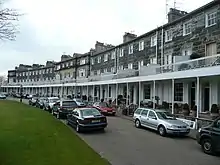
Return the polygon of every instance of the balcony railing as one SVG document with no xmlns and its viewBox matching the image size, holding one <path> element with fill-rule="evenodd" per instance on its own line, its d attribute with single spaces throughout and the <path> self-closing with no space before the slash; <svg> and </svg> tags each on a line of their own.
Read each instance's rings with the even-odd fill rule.
<svg viewBox="0 0 220 165">
<path fill-rule="evenodd" d="M 190 70 L 202 68 L 211 67 L 220 65 L 220 54 L 217 55 L 204 57 L 192 60 L 189 60 L 175 63 L 166 65 L 151 67 L 153 66 L 145 66 L 144 71 L 147 74 L 145 75 L 140 74 L 141 70 L 134 70 L 134 74 L 129 73 L 127 76 L 121 73 L 113 74 L 104 74 L 93 76 L 89 76 L 89 78 L 77 78 L 77 82 L 75 79 L 55 80 L 51 80 L 35 82 L 29 82 L 17 83 L 9 84 L 9 86 L 26 85 L 35 85 L 54 84 L 68 83 L 79 82 L 98 81 L 110 80 L 115 79 L 119 79 L 123 78 L 132 77 L 140 75 L 141 76 L 154 75 L 158 74 L 174 72 Z"/>
<path fill-rule="evenodd" d="M 171 64 L 167 65 L 160 66 L 157 68 L 156 69 L 156 73 L 158 74 L 170 72 L 175 72 L 189 70 L 197 69 L 202 68 L 210 67 L 220 65 L 220 55 L 215 55 L 213 56 L 209 56 L 192 60 L 185 61 Z"/>
</svg>

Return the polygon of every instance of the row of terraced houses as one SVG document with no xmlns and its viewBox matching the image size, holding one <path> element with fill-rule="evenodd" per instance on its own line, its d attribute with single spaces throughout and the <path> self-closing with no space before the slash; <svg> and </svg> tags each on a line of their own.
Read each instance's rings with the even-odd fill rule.
<svg viewBox="0 0 220 165">
<path fill-rule="evenodd" d="M 39 93 L 43 95 L 61 95 L 78 94 L 90 96 L 94 99 L 96 98 L 112 99 L 114 100 L 119 94 L 128 99 L 127 103 L 135 103 L 140 105 L 140 101 L 145 100 L 151 100 L 155 102 L 158 97 L 158 103 L 168 102 L 173 111 L 175 102 L 179 104 L 188 103 L 191 107 L 196 104 L 199 112 L 209 111 L 213 104 L 220 104 L 220 82 L 219 80 L 220 70 L 220 0 L 215 0 L 189 13 L 175 9 L 170 9 L 168 16 L 168 23 L 139 36 L 129 33 L 125 33 L 123 37 L 123 43 L 116 46 L 106 44 L 96 41 L 95 48 L 85 53 L 75 53 L 72 55 L 62 55 L 60 62 L 49 61 L 44 65 L 32 64 L 34 65 L 25 65 L 21 64 L 13 70 L 8 70 L 8 85 L 1 87 L 1 90 L 8 92 L 14 91 L 19 92 L 21 84 L 25 93 L 35 94 Z"/>
</svg>

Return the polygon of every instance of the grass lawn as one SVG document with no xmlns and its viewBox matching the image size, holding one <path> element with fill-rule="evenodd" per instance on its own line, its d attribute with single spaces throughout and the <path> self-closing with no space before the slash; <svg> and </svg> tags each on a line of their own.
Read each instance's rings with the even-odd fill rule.
<svg viewBox="0 0 220 165">
<path fill-rule="evenodd" d="M 0 101 L 0 165 L 110 165 L 107 161 L 103 159 L 95 152 L 82 140 L 69 128 L 61 122 L 57 120 L 48 113 L 44 111 L 18 102 L 12 101 Z"/>
</svg>

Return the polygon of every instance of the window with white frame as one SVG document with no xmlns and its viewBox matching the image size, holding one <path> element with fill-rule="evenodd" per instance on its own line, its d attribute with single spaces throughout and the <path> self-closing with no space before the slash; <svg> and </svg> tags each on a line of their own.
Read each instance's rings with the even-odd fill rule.
<svg viewBox="0 0 220 165">
<path fill-rule="evenodd" d="M 119 65 L 121 66 L 118 66 L 118 70 L 123 70 L 124 69 L 123 65 Z"/>
<path fill-rule="evenodd" d="M 104 70 L 104 73 L 107 73 L 108 71 L 106 67 Z"/>
<path fill-rule="evenodd" d="M 133 63 L 129 63 L 128 65 L 128 69 L 133 69 Z"/>
<path fill-rule="evenodd" d="M 184 23 L 183 26 L 183 35 L 186 35 L 191 34 L 192 30 L 192 26 L 191 21 Z"/>
<path fill-rule="evenodd" d="M 85 69 L 80 69 L 79 72 L 79 77 L 85 77 Z"/>
<path fill-rule="evenodd" d="M 145 84 L 144 87 L 144 99 L 151 99 L 151 85 L 149 84 Z"/>
<path fill-rule="evenodd" d="M 183 100 L 183 83 L 175 83 L 174 86 L 174 101 L 177 101 L 182 102 Z"/>
<path fill-rule="evenodd" d="M 101 73 L 101 71 L 99 70 L 97 70 L 97 75 L 100 75 Z"/>
<path fill-rule="evenodd" d="M 98 56 L 98 61 L 96 62 L 101 63 L 101 56 Z"/>
<path fill-rule="evenodd" d="M 151 37 L 151 47 L 158 45 L 157 44 L 157 36 L 155 35 Z"/>
<path fill-rule="evenodd" d="M 124 50 L 125 49 L 121 48 L 119 50 L 119 57 L 123 57 L 124 55 Z"/>
<path fill-rule="evenodd" d="M 104 62 L 108 61 L 108 54 L 104 54 Z"/>
<path fill-rule="evenodd" d="M 66 67 L 65 66 L 65 64 L 62 64 L 62 68 Z"/>
<path fill-rule="evenodd" d="M 80 61 L 80 65 L 84 65 L 86 63 L 86 59 L 81 59 Z"/>
<path fill-rule="evenodd" d="M 166 30 L 165 33 L 165 42 L 172 41 L 173 35 L 172 29 L 168 29 L 170 30 Z"/>
<path fill-rule="evenodd" d="M 116 57 L 116 52 L 114 51 L 112 51 L 111 54 L 111 59 L 115 59 L 116 58 L 115 55 Z"/>
<path fill-rule="evenodd" d="M 139 42 L 139 51 L 145 50 L 144 49 L 144 41 L 143 40 Z"/>
<path fill-rule="evenodd" d="M 114 73 L 115 71 L 115 67 L 111 67 L 111 72 Z"/>
<path fill-rule="evenodd" d="M 60 65 L 57 65 L 57 70 L 61 69 L 60 68 Z"/>
<path fill-rule="evenodd" d="M 217 12 L 215 11 L 216 12 L 207 13 L 206 16 L 206 27 L 209 27 L 215 25 L 217 22 Z"/>
<path fill-rule="evenodd" d="M 144 63 L 143 61 L 144 60 L 138 62 L 138 69 L 140 69 L 142 65 L 143 67 Z"/>
<path fill-rule="evenodd" d="M 187 49 L 183 49 L 182 52 L 182 56 L 188 56 L 192 54 L 192 48 L 185 48 Z"/>
<path fill-rule="evenodd" d="M 150 64 L 157 64 L 157 58 L 155 56 L 154 58 L 150 58 Z"/>
<path fill-rule="evenodd" d="M 66 67 L 70 66 L 69 65 L 68 61 L 66 64 Z"/>
<path fill-rule="evenodd" d="M 94 60 L 95 59 L 91 58 L 91 64 L 94 65 Z"/>
<path fill-rule="evenodd" d="M 73 61 L 71 61 L 70 63 L 71 67 L 73 65 Z"/>
<path fill-rule="evenodd" d="M 129 54 L 133 54 L 133 44 L 130 44 L 129 47 Z"/>
<path fill-rule="evenodd" d="M 217 54 L 217 44 L 215 43 L 209 43 L 211 44 L 206 44 L 206 56 L 212 56 Z"/>
</svg>

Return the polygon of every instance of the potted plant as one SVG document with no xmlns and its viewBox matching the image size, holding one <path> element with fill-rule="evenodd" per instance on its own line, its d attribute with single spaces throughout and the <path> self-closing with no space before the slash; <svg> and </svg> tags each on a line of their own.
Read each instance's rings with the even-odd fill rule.
<svg viewBox="0 0 220 165">
<path fill-rule="evenodd" d="M 194 105 L 192 109 L 192 115 L 193 117 L 197 117 L 197 105 Z"/>
<path fill-rule="evenodd" d="M 184 116 L 189 116 L 190 112 L 190 109 L 188 104 L 186 102 L 184 105 L 183 103 L 182 112 Z"/>
<path fill-rule="evenodd" d="M 212 104 L 211 111 L 211 115 L 212 119 L 214 119 L 218 117 L 219 115 L 219 109 L 217 105 L 218 104 Z"/>
</svg>

